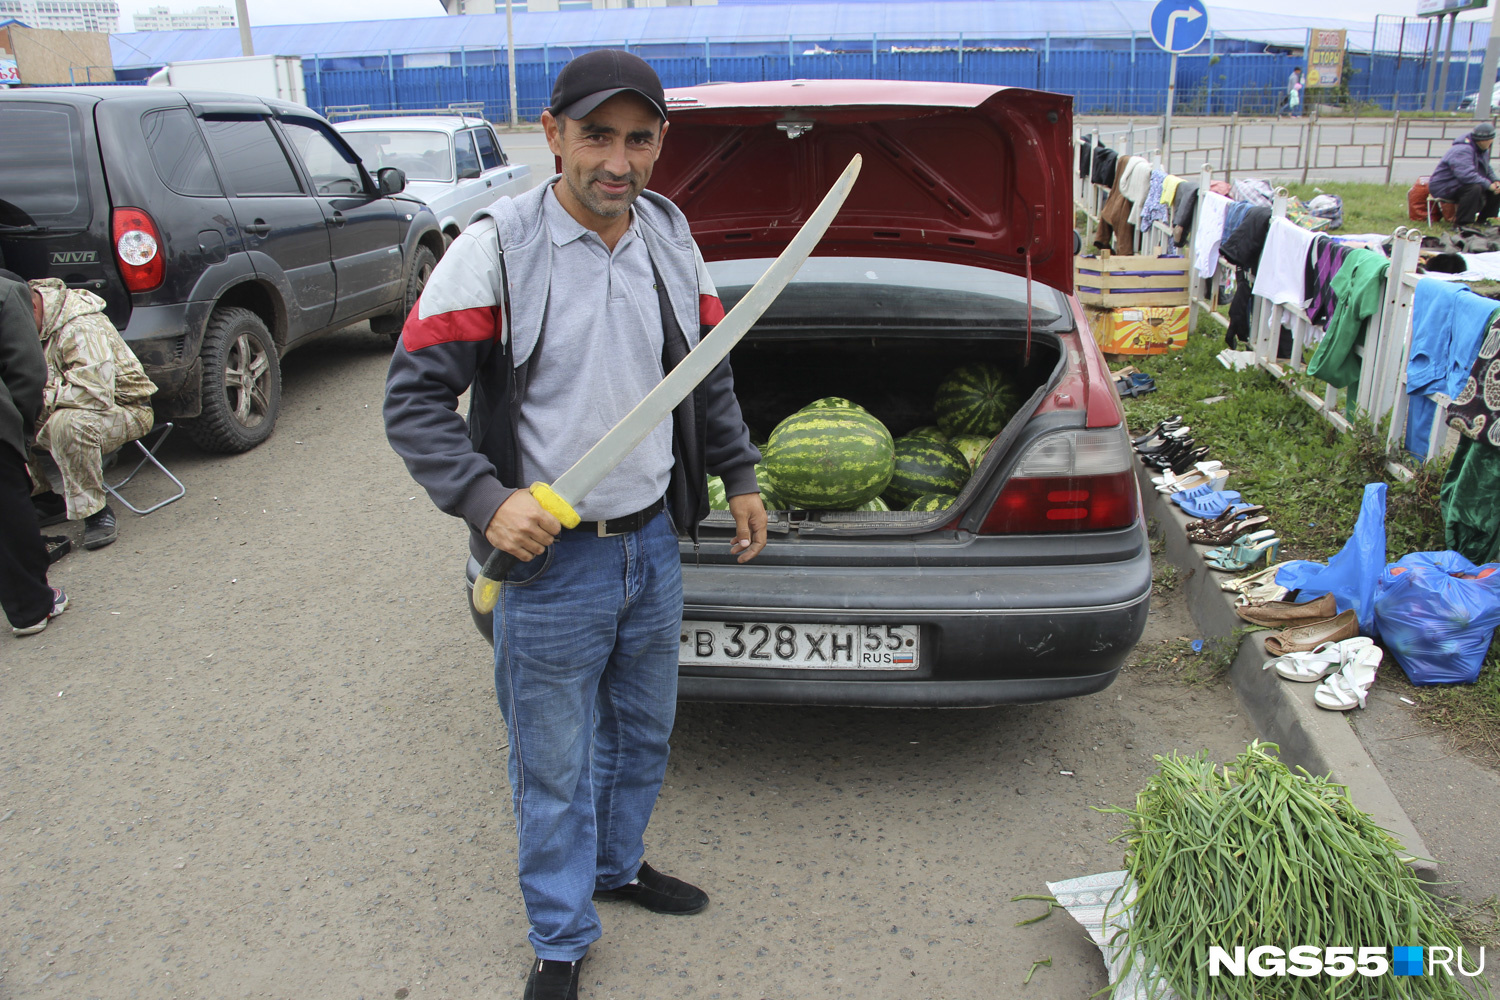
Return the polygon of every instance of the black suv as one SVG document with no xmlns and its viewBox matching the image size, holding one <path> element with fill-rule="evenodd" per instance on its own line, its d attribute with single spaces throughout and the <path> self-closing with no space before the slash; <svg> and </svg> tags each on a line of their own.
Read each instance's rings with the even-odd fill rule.
<svg viewBox="0 0 1500 1000">
<path fill-rule="evenodd" d="M 151 87 L 94 87 L 0 92 L 0 252 L 9 268 L 30 277 L 53 276 L 102 296 L 110 318 L 160 389 L 154 403 L 160 417 L 181 420 L 199 446 L 218 452 L 246 451 L 270 436 L 280 405 L 280 354 L 315 335 L 367 319 L 376 331 L 396 335 L 445 245 L 436 220 L 423 203 L 403 194 L 404 173 L 387 167 L 373 180 L 344 140 L 325 120 L 304 106 L 252 97 Z"/>
</svg>

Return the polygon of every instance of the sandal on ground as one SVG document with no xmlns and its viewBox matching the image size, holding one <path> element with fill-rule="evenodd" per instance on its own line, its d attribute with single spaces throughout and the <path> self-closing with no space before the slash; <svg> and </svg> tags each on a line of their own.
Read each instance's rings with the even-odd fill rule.
<svg viewBox="0 0 1500 1000">
<path fill-rule="evenodd" d="M 1325 620 L 1288 628 L 1265 639 L 1265 650 L 1274 656 L 1279 656 L 1294 652 L 1308 651 L 1325 642 L 1340 641 L 1357 637 L 1359 633 L 1359 624 L 1355 612 L 1351 609 Z"/>
<path fill-rule="evenodd" d="M 1204 555 L 1205 559 L 1211 561 L 1228 559 L 1243 555 L 1248 548 L 1277 536 L 1273 529 L 1262 529 L 1240 538 L 1231 543 L 1208 550 Z"/>
<path fill-rule="evenodd" d="M 1237 601 L 1235 609 L 1237 615 L 1245 621 L 1264 627 L 1280 629 L 1325 620 L 1337 615 L 1336 598 L 1330 593 L 1306 602 L 1291 602 L 1280 600 L 1247 600 Z"/>
<path fill-rule="evenodd" d="M 1257 538 L 1264 532 L 1254 532 L 1238 540 L 1228 554 L 1207 560 L 1211 568 L 1226 572 L 1241 572 L 1263 561 L 1274 561 L 1279 553 L 1280 539 L 1273 534 L 1271 538 Z"/>
<path fill-rule="evenodd" d="M 1165 432 L 1176 429 L 1182 425 L 1183 419 L 1182 415 L 1176 415 L 1160 422 L 1150 431 L 1145 434 L 1132 438 L 1132 445 L 1141 445 L 1161 435 Z"/>
<path fill-rule="evenodd" d="M 1379 647 L 1372 644 L 1359 649 L 1349 656 L 1339 672 L 1331 675 L 1314 690 L 1314 701 L 1319 707 L 1333 711 L 1347 711 L 1365 707 L 1368 694 L 1376 679 L 1383 652 Z"/>
<path fill-rule="evenodd" d="M 1214 519 L 1242 499 L 1238 491 L 1205 491 L 1195 496 L 1189 496 L 1185 493 L 1173 495 L 1172 501 L 1190 516 L 1200 519 Z"/>
<path fill-rule="evenodd" d="M 1197 473 L 1210 473 L 1222 471 L 1222 462 L 1218 460 L 1213 460 L 1197 463 L 1193 466 L 1193 470 L 1183 475 L 1168 472 L 1160 476 L 1152 477 L 1152 484 L 1159 488 L 1171 486 Z"/>
<path fill-rule="evenodd" d="M 1196 544 L 1219 545 L 1227 545 L 1247 533 L 1258 529 L 1269 521 L 1268 515 L 1238 520 L 1231 519 L 1220 527 L 1204 527 L 1188 531 L 1188 540 Z"/>
<path fill-rule="evenodd" d="M 1208 519 L 1196 519 L 1187 523 L 1186 528 L 1190 530 L 1208 527 L 1221 527 L 1233 521 L 1262 514 L 1265 509 L 1263 505 L 1253 504 L 1235 504 L 1228 508 L 1216 518 Z"/>
<path fill-rule="evenodd" d="M 1373 645 L 1373 640 L 1363 637 L 1356 637 L 1347 640 L 1323 643 L 1309 651 L 1289 653 L 1264 662 L 1263 669 L 1273 669 L 1284 679 L 1295 682 L 1308 683 L 1319 681 L 1330 675 L 1338 672 L 1356 652 L 1363 648 Z"/>
<path fill-rule="evenodd" d="M 1220 589 L 1232 593 L 1244 593 L 1249 590 L 1269 583 L 1274 584 L 1277 571 L 1281 568 L 1280 563 L 1244 576 L 1220 582 Z"/>
<path fill-rule="evenodd" d="M 1177 480 L 1173 486 L 1157 486 L 1157 491 L 1168 496 L 1188 490 L 1201 487 L 1205 488 L 1204 492 L 1219 492 L 1227 482 L 1229 472 L 1220 470 L 1210 470 L 1206 472 L 1190 473 Z"/>
</svg>

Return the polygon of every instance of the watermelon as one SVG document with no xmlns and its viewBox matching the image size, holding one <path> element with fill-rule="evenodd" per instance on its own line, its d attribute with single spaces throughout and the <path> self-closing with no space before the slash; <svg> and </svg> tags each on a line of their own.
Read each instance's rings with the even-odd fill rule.
<svg viewBox="0 0 1500 1000">
<path fill-rule="evenodd" d="M 708 481 L 708 491 L 710 510 L 728 510 L 728 502 L 725 486 L 720 476 L 709 476 Z"/>
<path fill-rule="evenodd" d="M 933 493 L 957 495 L 969 478 L 971 470 L 962 453 L 949 444 L 922 438 L 904 437 L 894 444 L 894 472 L 882 497 L 893 507 L 903 509 L 923 495 Z"/>
<path fill-rule="evenodd" d="M 876 497 L 855 509 L 862 511 L 889 512 L 890 508 L 881 497 Z"/>
<path fill-rule="evenodd" d="M 928 512 L 946 509 L 955 502 L 956 496 L 938 493 L 927 493 L 917 498 L 907 507 L 907 511 Z"/>
<path fill-rule="evenodd" d="M 977 435 L 961 435 L 951 439 L 948 443 L 959 450 L 970 463 L 971 468 L 977 467 L 992 442 L 992 439 Z"/>
<path fill-rule="evenodd" d="M 769 477 L 763 466 L 758 464 L 755 468 L 757 481 L 762 501 L 766 510 L 774 510 L 783 509 L 785 505 L 770 484 Z"/>
<path fill-rule="evenodd" d="M 992 437 L 1000 431 L 1015 413 L 1019 405 L 1019 395 L 1001 370 L 992 364 L 974 363 L 956 368 L 939 386 L 934 405 L 939 425 L 948 436 L 971 434 Z"/>
<path fill-rule="evenodd" d="M 947 442 L 947 436 L 938 427 L 931 425 L 926 425 L 914 429 L 906 436 L 913 437 L 921 437 L 942 442 Z"/>
<path fill-rule="evenodd" d="M 848 408 L 820 408 L 800 411 L 783 420 L 772 432 L 762 462 L 773 491 L 785 504 L 808 509 L 852 509 L 880 495 L 891 479 L 895 443 L 883 423 L 863 410 Z"/>
<path fill-rule="evenodd" d="M 865 408 L 842 397 L 825 397 L 808 404 L 802 410 L 829 409 L 852 409 L 865 412 Z"/>
</svg>

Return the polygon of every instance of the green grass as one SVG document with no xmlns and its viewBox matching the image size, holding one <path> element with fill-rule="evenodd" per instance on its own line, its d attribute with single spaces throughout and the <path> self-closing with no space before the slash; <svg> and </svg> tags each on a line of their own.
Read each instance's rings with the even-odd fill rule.
<svg viewBox="0 0 1500 1000">
<path fill-rule="evenodd" d="M 1369 233 L 1389 234 L 1401 226 L 1417 229 L 1425 235 L 1433 235 L 1444 231 L 1445 227 L 1441 221 L 1430 227 L 1424 222 L 1413 222 L 1407 217 L 1407 185 L 1328 181 L 1317 184 L 1285 184 L 1289 193 L 1306 202 L 1321 193 L 1336 194 L 1343 200 L 1344 219 L 1342 229 L 1333 231 L 1352 234 Z"/>
<path fill-rule="evenodd" d="M 1228 371 L 1215 358 L 1223 346 L 1222 328 L 1205 316 L 1182 353 L 1129 359 L 1136 368 L 1154 375 L 1157 392 L 1124 401 L 1128 422 L 1140 434 L 1168 416 L 1182 413 L 1194 439 L 1232 471 L 1227 488 L 1240 491 L 1246 501 L 1263 504 L 1282 540 L 1280 559 L 1307 559 L 1324 562 L 1340 550 L 1353 531 L 1366 482 L 1387 482 L 1387 554 L 1389 562 L 1411 552 L 1447 549 L 1438 496 L 1446 462 L 1417 466 L 1417 479 L 1401 482 L 1386 471 L 1383 441 L 1363 425 L 1344 435 L 1264 370 Z M 1478 681 L 1472 685 L 1412 686 L 1395 664 L 1383 674 L 1401 695 L 1417 703 L 1424 717 L 1444 728 L 1466 749 L 1500 767 L 1500 642 L 1495 642 Z M 1194 680 L 1209 679 L 1220 673 L 1179 639 L 1144 653 L 1142 666 Z M 1155 580 L 1158 591 L 1170 582 L 1165 575 Z M 1204 404 L 1202 399 L 1225 395 L 1223 402 Z"/>
</svg>

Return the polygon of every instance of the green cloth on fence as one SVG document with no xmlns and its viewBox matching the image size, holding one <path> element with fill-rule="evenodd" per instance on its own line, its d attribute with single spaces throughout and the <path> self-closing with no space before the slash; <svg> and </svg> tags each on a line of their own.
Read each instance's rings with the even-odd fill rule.
<svg viewBox="0 0 1500 1000">
<path fill-rule="evenodd" d="M 1353 349 L 1364 342 L 1367 321 L 1380 310 L 1385 277 L 1391 262 L 1382 254 L 1360 248 L 1350 250 L 1331 283 L 1331 288 L 1337 299 L 1337 305 L 1326 327 L 1326 331 L 1308 365 L 1307 373 L 1338 388 L 1347 388 L 1351 409 L 1357 393 L 1362 361 Z"/>
<path fill-rule="evenodd" d="M 1462 436 L 1441 487 L 1440 509 L 1445 523 L 1445 542 L 1448 548 L 1461 554 L 1476 564 L 1500 561 L 1500 448 Z"/>
</svg>

